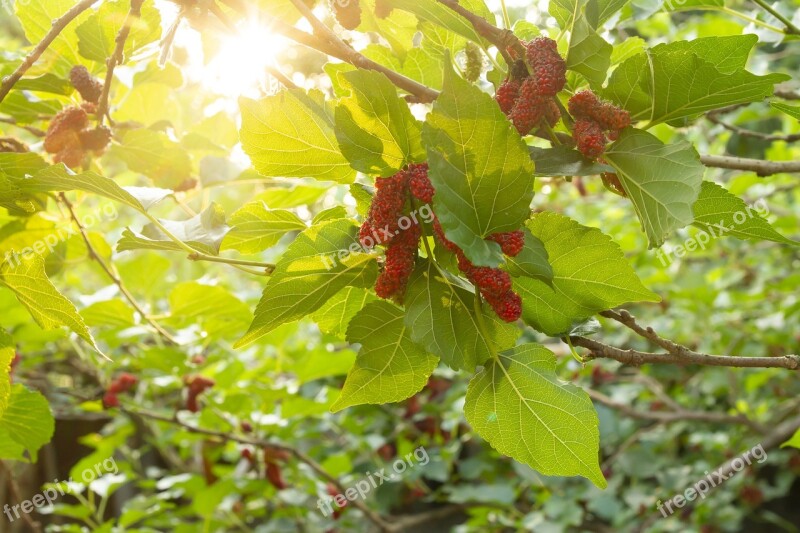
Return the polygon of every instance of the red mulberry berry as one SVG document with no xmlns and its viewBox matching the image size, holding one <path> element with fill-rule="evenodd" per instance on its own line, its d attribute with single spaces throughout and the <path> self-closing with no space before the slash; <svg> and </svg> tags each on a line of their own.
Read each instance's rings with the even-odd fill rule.
<svg viewBox="0 0 800 533">
<path fill-rule="evenodd" d="M 333 12 L 336 19 L 342 27 L 348 30 L 354 30 L 361 24 L 361 8 L 358 0 L 331 0 Z"/>
<path fill-rule="evenodd" d="M 408 182 L 410 191 L 412 195 L 421 201 L 427 204 L 432 202 L 435 191 L 428 176 L 428 167 L 427 163 L 415 165 L 410 165 L 408 171 L 410 176 Z"/>
<path fill-rule="evenodd" d="M 403 213 L 408 197 L 408 174 L 405 170 L 386 178 L 377 178 L 375 183 L 376 187 L 376 193 L 374 197 L 366 220 L 362 227 L 361 235 L 362 243 L 366 246 L 366 236 L 372 234 L 377 241 L 373 244 L 387 244 L 400 232 L 399 225 L 399 220 Z"/>
<path fill-rule="evenodd" d="M 520 296 L 513 291 L 509 291 L 500 298 L 487 298 L 487 301 L 501 319 L 506 322 L 514 322 L 520 318 L 522 313 L 522 302 Z"/>
<path fill-rule="evenodd" d="M 566 61 L 559 55 L 556 41 L 546 37 L 538 37 L 527 44 L 527 51 L 526 56 L 532 71 L 532 78 L 536 80 L 536 87 L 539 94 L 545 96 L 554 96 L 563 89 L 566 83 Z"/>
<path fill-rule="evenodd" d="M 70 148 L 61 151 L 54 156 L 53 161 L 56 163 L 63 163 L 67 166 L 74 169 L 82 165 L 85 153 L 81 148 Z"/>
<path fill-rule="evenodd" d="M 495 98 L 504 114 L 508 115 L 512 110 L 517 99 L 518 98 L 521 84 L 518 80 L 506 80 L 498 87 Z"/>
<path fill-rule="evenodd" d="M 595 159 L 604 153 L 605 149 L 606 139 L 603 130 L 596 122 L 585 119 L 579 119 L 575 124 L 573 134 L 578 150 L 585 156 L 590 159 Z"/>
<path fill-rule="evenodd" d="M 389 0 L 376 0 L 374 12 L 376 17 L 379 19 L 383 19 L 388 18 L 391 14 L 393 10 Z"/>
<path fill-rule="evenodd" d="M 453 253 L 460 251 L 457 245 L 446 238 L 445 233 L 438 219 L 439 218 L 435 218 L 433 224 L 434 235 L 435 235 L 437 239 L 444 247 L 446 249 Z"/>
<path fill-rule="evenodd" d="M 524 232 L 520 230 L 516 231 L 503 233 L 497 233 L 489 236 L 488 239 L 498 243 L 501 247 L 504 254 L 511 257 L 514 257 L 520 253 L 524 247 Z"/>
<path fill-rule="evenodd" d="M 103 83 L 95 79 L 89 72 L 85 66 L 79 65 L 73 67 L 70 72 L 69 77 L 71 84 L 79 93 L 84 100 L 96 104 L 100 99 L 103 89 Z"/>
<path fill-rule="evenodd" d="M 115 393 L 109 391 L 104 394 L 102 401 L 104 408 L 107 409 L 119 407 L 120 403 L 118 397 Z"/>
<path fill-rule="evenodd" d="M 383 271 L 378 278 L 375 288 L 377 294 L 382 298 L 394 298 L 402 299 L 410 277 L 412 275 L 418 251 L 418 241 L 420 233 L 420 226 L 414 226 L 408 230 L 403 232 L 386 250 L 386 258 Z"/>
<path fill-rule="evenodd" d="M 88 126 L 88 115 L 83 109 L 75 107 L 68 107 L 61 110 L 52 120 L 47 131 L 44 143 L 44 147 L 47 152 L 54 154 L 70 148 L 80 148 L 80 140 L 77 133 Z"/>
<path fill-rule="evenodd" d="M 595 111 L 599 106 L 600 102 L 597 96 L 591 90 L 585 90 L 577 93 L 571 97 L 568 103 L 568 107 L 571 115 L 576 119 L 585 118 L 593 118 Z"/>
<path fill-rule="evenodd" d="M 99 127 L 94 129 L 85 130 L 79 133 L 82 147 L 86 150 L 90 150 L 98 154 L 103 152 L 111 141 L 111 130 L 104 126 Z"/>
</svg>

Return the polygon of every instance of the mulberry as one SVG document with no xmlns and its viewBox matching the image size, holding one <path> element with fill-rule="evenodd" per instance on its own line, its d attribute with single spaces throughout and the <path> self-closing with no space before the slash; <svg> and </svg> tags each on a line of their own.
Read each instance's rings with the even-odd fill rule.
<svg viewBox="0 0 800 533">
<path fill-rule="evenodd" d="M 469 81 L 473 83 L 480 77 L 483 65 L 483 58 L 479 47 L 470 41 L 467 41 L 465 48 L 466 61 L 465 70 L 465 78 Z"/>
<path fill-rule="evenodd" d="M 592 120 L 584 119 L 578 119 L 575 124 L 573 134 L 578 150 L 585 156 L 590 159 L 595 159 L 604 153 L 605 149 L 606 139 L 605 135 L 600 125 Z"/>
<path fill-rule="evenodd" d="M 100 99 L 103 89 L 103 83 L 95 79 L 89 72 L 85 66 L 79 65 L 73 67 L 70 72 L 69 77 L 71 84 L 79 93 L 84 100 L 96 104 Z"/>
<path fill-rule="evenodd" d="M 90 150 L 98 154 L 103 152 L 110 142 L 111 138 L 111 130 L 104 126 L 93 129 L 88 129 L 80 132 L 79 135 L 82 146 L 86 150 Z"/>
<path fill-rule="evenodd" d="M 592 91 L 584 90 L 574 95 L 569 102 L 569 109 L 571 114 L 577 119 L 582 119 L 594 121 L 599 125 L 602 130 L 609 132 L 608 137 L 611 140 L 615 140 L 619 137 L 619 132 L 632 124 L 629 112 L 618 107 L 608 102 L 601 101 Z"/>
<path fill-rule="evenodd" d="M 375 290 L 380 298 L 393 298 L 402 299 L 409 280 L 413 272 L 418 252 L 418 243 L 421 233 L 420 225 L 414 225 L 403 232 L 387 247 L 384 268 L 377 280 Z"/>
<path fill-rule="evenodd" d="M 383 19 L 388 18 L 391 14 L 393 10 L 391 5 L 388 0 L 376 0 L 375 5 L 374 11 L 375 15 L 378 19 Z"/>
<path fill-rule="evenodd" d="M 548 37 L 538 37 L 527 44 L 526 57 L 531 68 L 531 76 L 536 82 L 536 88 L 540 95 L 553 97 L 564 88 L 566 81 L 566 61 L 558 54 L 557 43 Z"/>
<path fill-rule="evenodd" d="M 390 177 L 376 179 L 376 192 L 369 210 L 368 215 L 360 230 L 360 241 L 366 247 L 371 248 L 378 244 L 388 244 L 394 237 L 400 233 L 399 221 L 408 200 L 408 172 L 402 171 Z"/>
<path fill-rule="evenodd" d="M 517 99 L 518 100 L 521 82 L 517 80 L 507 79 L 501 83 L 496 92 L 495 99 L 503 113 L 507 115 L 511 112 Z"/>
<path fill-rule="evenodd" d="M 62 110 L 53 118 L 47 131 L 44 143 L 44 147 L 47 152 L 55 154 L 70 149 L 79 149 L 81 145 L 78 133 L 87 127 L 89 121 L 87 113 L 82 108 L 72 107 L 67 107 Z"/>
<path fill-rule="evenodd" d="M 331 0 L 332 8 L 334 15 L 336 19 L 342 27 L 348 30 L 354 30 L 361 24 L 361 9 L 359 0 Z"/>
<path fill-rule="evenodd" d="M 444 231 L 438 219 L 439 218 L 435 218 L 433 224 L 433 228 L 434 234 L 443 247 L 453 253 L 457 253 L 459 249 L 457 245 L 446 238 Z"/>
<path fill-rule="evenodd" d="M 503 233 L 497 233 L 489 236 L 488 239 L 498 243 L 501 247 L 504 254 L 510 257 L 515 257 L 521 252 L 524 247 L 525 242 L 524 237 L 524 232 L 520 230 L 516 231 Z"/>
<path fill-rule="evenodd" d="M 594 118 L 594 114 L 596 110 L 600 105 L 600 102 L 597 96 L 590 90 L 585 90 L 577 93 L 571 97 L 568 103 L 568 108 L 572 116 L 577 119 L 584 118 Z"/>
<path fill-rule="evenodd" d="M 435 191 L 428 176 L 428 163 L 421 164 L 413 164 L 409 166 L 408 171 L 409 177 L 408 182 L 410 191 L 413 196 L 426 204 L 432 203 Z"/>
<path fill-rule="evenodd" d="M 506 322 L 514 322 L 520 318 L 522 313 L 522 303 L 521 298 L 517 293 L 510 291 L 501 297 L 495 298 L 493 297 L 487 298 L 487 301 L 499 317 Z"/>
<path fill-rule="evenodd" d="M 549 109 L 548 104 L 550 97 L 544 96 L 539 93 L 537 80 L 533 78 L 528 78 L 520 85 L 519 95 L 509 116 L 520 135 L 526 135 L 540 123 L 545 116 Z"/>
</svg>

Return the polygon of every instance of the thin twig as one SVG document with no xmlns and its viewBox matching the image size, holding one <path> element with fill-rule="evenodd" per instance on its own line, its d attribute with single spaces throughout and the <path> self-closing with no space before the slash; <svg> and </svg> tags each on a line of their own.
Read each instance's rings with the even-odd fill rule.
<svg viewBox="0 0 800 533">
<path fill-rule="evenodd" d="M 131 7 L 116 37 L 116 46 L 114 51 L 111 56 L 107 60 L 107 69 L 105 81 L 97 109 L 98 125 L 102 125 L 106 114 L 108 111 L 108 101 L 115 67 L 124 61 L 124 48 L 130 33 L 131 28 L 135 21 L 141 17 L 141 8 L 144 0 L 131 0 Z"/>
<path fill-rule="evenodd" d="M 794 142 L 800 140 L 800 134 L 778 135 L 780 134 L 769 134 L 740 127 L 726 122 L 718 118 L 713 114 L 708 114 L 706 118 L 711 122 L 720 126 L 738 135 L 752 137 L 772 142 L 777 141 Z"/>
<path fill-rule="evenodd" d="M 482 36 L 496 47 L 509 66 L 513 64 L 513 60 L 508 53 L 508 48 L 514 48 L 521 57 L 524 55 L 524 50 L 518 37 L 509 29 L 503 29 L 499 28 L 462 6 L 455 0 L 438 0 L 438 2 L 444 5 L 469 21 L 478 34 Z"/>
<path fill-rule="evenodd" d="M 192 433 L 215 437 L 227 441 L 235 442 L 261 448 L 271 448 L 275 450 L 287 452 L 306 465 L 324 480 L 334 485 L 341 495 L 347 490 L 337 478 L 330 474 L 317 462 L 304 452 L 283 444 L 272 441 L 246 437 L 197 427 L 182 421 L 177 416 L 169 417 L 146 411 L 123 408 L 122 410 L 128 414 L 176 425 Z M 366 517 L 383 531 L 395 531 L 394 525 L 389 523 L 379 514 L 371 509 L 362 501 L 354 498 L 350 503 L 361 511 Z"/>
<path fill-rule="evenodd" d="M 46 132 L 37 128 L 30 126 L 18 124 L 16 120 L 10 117 L 0 117 L 0 123 L 6 123 L 25 130 L 37 137 L 42 138 L 46 136 Z"/>
<path fill-rule="evenodd" d="M 6 478 L 7 476 L 7 484 L 12 500 L 18 504 L 22 504 L 23 500 L 20 494 L 19 488 L 14 479 L 14 475 L 10 468 L 2 461 L 0 461 L 0 473 L 3 473 Z M 32 519 L 29 513 L 25 513 L 23 509 L 22 518 L 23 520 L 31 530 L 36 533 L 41 533 L 42 529 L 40 524 Z"/>
<path fill-rule="evenodd" d="M 779 87 L 774 90 L 774 96 L 780 98 L 787 100 L 800 100 L 800 90 Z"/>
<path fill-rule="evenodd" d="M 780 173 L 800 173 L 800 161 L 772 161 L 726 156 L 702 155 L 699 160 L 707 167 L 749 171 L 754 172 L 761 177 L 768 176 Z"/>
<path fill-rule="evenodd" d="M 63 15 L 54 21 L 50 30 L 28 55 L 20 66 L 9 76 L 3 80 L 0 86 L 0 101 L 1 103 L 14 86 L 22 77 L 35 63 L 58 36 L 72 21 L 99 0 L 82 0 L 70 9 Z"/>
<path fill-rule="evenodd" d="M 723 413 L 700 411 L 679 410 L 675 411 L 645 411 L 639 410 L 625 403 L 618 402 L 599 392 L 588 388 L 586 391 L 590 398 L 596 402 L 618 411 L 627 416 L 634 419 L 655 421 L 665 423 L 672 423 L 687 420 L 703 422 L 746 425 L 758 431 L 762 431 L 764 427 L 742 415 L 730 415 Z"/>
<path fill-rule="evenodd" d="M 794 355 L 788 355 L 780 357 L 749 357 L 725 356 L 702 354 L 692 352 L 687 356 L 679 356 L 669 353 L 653 353 L 622 349 L 607 345 L 597 341 L 583 337 L 569 337 L 573 345 L 589 349 L 592 353 L 586 358 L 590 360 L 596 358 L 609 358 L 628 365 L 639 366 L 646 364 L 697 365 L 742 368 L 782 368 L 792 370 L 800 370 L 800 356 Z"/>
<path fill-rule="evenodd" d="M 790 20 L 774 8 L 764 0 L 752 0 L 760 6 L 783 24 L 786 28 L 785 33 L 792 35 L 800 35 L 800 28 L 793 24 L 791 20 Z"/>
<path fill-rule="evenodd" d="M 139 313 L 143 320 L 147 321 L 155 330 L 159 334 L 169 343 L 177 345 L 178 343 L 159 323 L 152 319 L 149 315 L 136 300 L 124 284 L 121 279 L 114 271 L 101 257 L 92 244 L 85 228 L 79 220 L 70 201 L 66 197 L 65 193 L 60 193 L 59 198 L 68 210 L 72 220 L 76 225 L 80 233 L 87 248 L 89 256 L 98 263 L 101 268 L 111 280 L 118 288 L 120 292 L 128 301 L 135 310 Z"/>
</svg>

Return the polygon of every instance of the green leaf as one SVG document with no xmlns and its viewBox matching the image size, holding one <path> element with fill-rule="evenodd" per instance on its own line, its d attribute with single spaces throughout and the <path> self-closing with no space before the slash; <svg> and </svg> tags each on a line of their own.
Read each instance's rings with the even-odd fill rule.
<svg viewBox="0 0 800 533">
<path fill-rule="evenodd" d="M 361 247 L 357 240 L 358 227 L 352 220 L 339 219 L 308 228 L 297 237 L 277 264 L 264 290 L 263 295 L 256 309 L 254 319 L 246 335 L 235 344 L 237 348 L 249 345 L 284 323 L 295 321 L 317 310 L 341 289 L 348 286 L 371 287 L 377 275 L 377 263 L 372 255 L 361 252 Z"/>
<path fill-rule="evenodd" d="M 601 86 L 606 79 L 611 62 L 613 47 L 598 34 L 597 28 L 591 25 L 585 14 L 581 13 L 577 18 L 571 30 L 569 49 L 566 60 L 568 69 L 582 74 L 593 88 Z"/>
<path fill-rule="evenodd" d="M 499 350 L 513 346 L 520 332 L 516 326 L 502 322 L 493 311 L 482 305 L 477 309 L 474 290 L 463 281 L 438 269 L 434 263 L 429 261 L 417 269 L 411 277 L 405 297 L 406 317 L 405 322 L 409 329 L 412 340 L 454 369 L 472 371 Z M 485 338 L 481 333 L 477 312 L 481 313 L 491 338 Z"/>
<path fill-rule="evenodd" d="M 24 78 L 19 80 L 14 87 L 18 90 L 25 90 L 39 92 L 43 92 L 67 96 L 74 92 L 72 85 L 67 79 L 62 78 L 50 73 L 34 78 Z"/>
<path fill-rule="evenodd" d="M 245 205 L 237 211 L 230 218 L 228 223 L 234 227 L 225 237 L 222 243 L 222 250 L 234 249 L 244 254 L 256 254 L 274 245 L 288 232 L 306 229 L 305 223 L 291 211 L 283 210 L 269 210 L 263 202 L 253 202 Z"/>
<path fill-rule="evenodd" d="M 79 50 L 82 56 L 88 59 L 103 63 L 113 54 L 116 46 L 116 38 L 126 19 L 130 10 L 130 2 L 118 1 L 104 3 L 85 21 L 76 28 Z M 133 21 L 128 38 L 125 44 L 124 56 L 129 56 L 146 45 L 157 40 L 161 37 L 161 19 L 159 10 L 152 3 L 147 2 L 141 6 L 141 15 Z"/>
<path fill-rule="evenodd" d="M 538 213 L 527 225 L 532 234 L 541 240 L 547 251 L 554 275 L 551 287 L 539 280 L 521 277 L 514 279 L 514 287 L 523 299 L 523 318 L 526 323 L 550 336 L 558 336 L 570 330 L 575 322 L 584 320 L 598 312 L 629 302 L 649 301 L 654 302 L 660 301 L 659 296 L 645 288 L 625 259 L 617 244 L 597 229 L 583 226 L 567 217 L 551 212 Z"/>
<path fill-rule="evenodd" d="M 478 43 L 484 43 L 484 40 L 468 20 L 462 17 L 444 5 L 434 0 L 388 0 L 387 2 L 391 7 L 410 12 L 417 16 L 422 21 L 428 21 L 464 37 L 469 40 Z M 468 2 L 462 1 L 461 4 L 472 12 L 489 20 L 491 16 L 483 2 Z"/>
<path fill-rule="evenodd" d="M 55 165 L 37 172 L 30 178 L 15 182 L 21 190 L 32 193 L 39 192 L 60 192 L 78 190 L 99 195 L 126 205 L 144 213 L 151 207 L 167 197 L 172 191 L 165 189 L 138 187 L 121 187 L 113 180 L 92 172 L 86 172 L 79 174 L 74 173 L 62 165 Z"/>
<path fill-rule="evenodd" d="M 784 103 L 778 102 L 771 102 L 772 107 L 800 121 L 800 106 L 792 106 Z"/>
<path fill-rule="evenodd" d="M 705 170 L 695 149 L 687 142 L 670 145 L 663 144 L 658 138 L 644 131 L 630 128 L 624 130 L 619 139 L 609 147 L 604 157 L 615 170 L 625 191 L 632 202 L 649 240 L 650 248 L 660 247 L 671 232 L 692 222 L 694 218 L 692 207 L 698 197 Z"/>
<path fill-rule="evenodd" d="M 125 328 L 135 325 L 134 311 L 130 306 L 120 299 L 113 299 L 94 303 L 81 310 L 81 315 L 84 319 L 87 325 L 94 327 L 105 326 L 119 328 Z"/>
<path fill-rule="evenodd" d="M 741 68 L 733 68 L 741 65 L 744 45 L 755 43 L 752 39 L 748 41 L 715 37 L 703 40 L 699 46 L 683 41 L 660 45 L 626 60 L 615 70 L 603 95 L 630 111 L 634 120 L 648 120 L 648 128 L 660 123 L 695 117 L 707 111 L 735 104 L 759 101 L 773 94 L 774 85 L 791 78 L 783 74 L 771 74 L 764 76 L 757 76 Z M 716 52 L 707 52 L 718 47 L 730 52 L 730 57 Z"/>
<path fill-rule="evenodd" d="M 322 197 L 332 189 L 328 187 L 299 185 L 292 188 L 280 187 L 269 188 L 257 196 L 257 200 L 265 202 L 267 206 L 273 209 L 282 209 L 313 205 Z"/>
<path fill-rule="evenodd" d="M 548 261 L 548 254 L 542 242 L 531 234 L 526 227 L 523 231 L 525 235 L 525 244 L 522 250 L 516 257 L 506 257 L 506 270 L 513 276 L 525 276 L 541 280 L 549 284 L 552 282 L 554 274 L 551 266 Z"/>
<path fill-rule="evenodd" d="M 529 151 L 535 164 L 535 175 L 552 177 L 559 176 L 583 176 L 598 175 L 605 172 L 614 172 L 613 167 L 589 160 L 576 150 L 563 145 L 547 148 L 529 147 Z"/>
<path fill-rule="evenodd" d="M 177 143 L 173 141 L 164 133 L 147 129 L 135 129 L 125 132 L 119 145 L 113 145 L 110 153 L 117 156 L 125 162 L 130 170 L 141 173 L 152 179 L 156 186 L 173 189 L 184 183 L 191 175 L 191 161 L 187 152 Z"/>
<path fill-rule="evenodd" d="M 11 392 L 11 383 L 10 378 L 11 364 L 15 356 L 15 346 L 12 338 L 4 329 L 0 328 L 0 419 L 8 405 L 9 399 Z"/>
<path fill-rule="evenodd" d="M 25 36 L 30 43 L 39 43 L 45 37 L 52 27 L 53 21 L 59 18 L 76 5 L 74 0 L 48 0 L 44 1 L 14 2 L 15 12 L 24 30 Z M 70 24 L 60 32 L 49 47 L 46 57 L 52 63 L 54 58 L 59 70 L 65 72 L 73 65 L 79 64 L 81 59 L 78 50 L 78 40 L 76 34 L 76 26 L 89 15 L 85 11 L 74 23 Z"/>
<path fill-rule="evenodd" d="M 0 418 L 0 442 L 10 439 L 26 451 L 32 462 L 36 462 L 39 449 L 51 440 L 54 432 L 55 422 L 46 398 L 37 391 L 30 391 L 22 385 L 18 384 L 13 386 L 7 407 Z"/>
<path fill-rule="evenodd" d="M 320 330 L 324 333 L 343 337 L 352 318 L 367 304 L 377 300 L 376 296 L 368 290 L 354 287 L 346 287 L 332 297 L 310 317 L 316 322 Z"/>
<path fill-rule="evenodd" d="M 218 204 L 212 203 L 207 209 L 186 221 L 175 221 L 159 219 L 159 223 L 174 237 L 196 250 L 209 255 L 218 255 L 224 238 L 230 229 L 226 222 L 224 212 Z M 123 235 L 116 247 L 119 252 L 140 249 L 149 249 L 171 251 L 186 251 L 179 245 L 162 232 L 160 228 L 151 223 L 144 227 L 140 236 L 129 229 L 123 230 Z"/>
<path fill-rule="evenodd" d="M 347 341 L 352 344 L 359 343 L 361 347 L 354 365 L 349 372 L 340 396 L 331 408 L 332 413 L 354 405 L 394 403 L 407 399 L 422 390 L 438 363 L 438 357 L 427 353 L 412 342 L 405 324 L 403 310 L 386 301 L 375 301 L 364 307 L 351 321 L 347 331 Z"/>
<path fill-rule="evenodd" d="M 342 218 L 347 218 L 348 214 L 346 207 L 339 205 L 326 209 L 325 209 L 316 214 L 312 220 L 311 225 L 316 225 L 326 221 Z"/>
<path fill-rule="evenodd" d="M 352 182 L 355 174 L 346 158 L 340 152 L 334 128 L 333 114 L 326 104 L 324 94 L 316 90 L 307 92 L 295 89 L 283 91 L 276 95 L 257 101 L 241 98 L 242 125 L 240 136 L 243 148 L 258 172 L 267 177 L 307 177 L 344 183 Z"/>
<path fill-rule="evenodd" d="M 525 143 L 488 94 L 456 75 L 451 68 L 446 68 L 444 88 L 425 124 L 423 131 L 423 141 L 428 152 L 429 176 L 436 190 L 435 201 L 437 214 L 448 239 L 457 244 L 475 265 L 497 267 L 504 259 L 497 243 L 483 240 L 490 234 L 518 230 L 529 216 L 533 190 L 534 167 Z"/>
<path fill-rule="evenodd" d="M 407 104 L 398 97 L 396 88 L 382 73 L 360 69 L 339 74 L 341 86 L 351 94 L 341 99 L 335 111 L 335 130 L 341 151 L 354 169 L 369 175 L 391 176 L 408 164 L 424 161 L 425 155 L 420 142 L 420 127 L 418 121 L 412 116 Z"/>
<path fill-rule="evenodd" d="M 601 489 L 608 485 L 599 467 L 599 439 L 598 418 L 589 396 L 581 388 L 560 381 L 556 373 L 556 356 L 541 345 L 527 344 L 500 354 L 473 378 L 468 387 L 465 406 L 465 416 L 476 432 L 498 451 L 547 475 L 569 476 L 582 475 Z"/>
<path fill-rule="evenodd" d="M 777 232 L 762 215 L 759 211 L 766 210 L 766 203 L 762 207 L 746 205 L 744 201 L 731 193 L 721 186 L 711 182 L 703 181 L 700 195 L 693 208 L 695 216 L 694 225 L 699 228 L 714 235 L 718 234 L 751 240 L 766 240 L 785 244 L 800 245 L 800 242 L 789 239 Z"/>
<path fill-rule="evenodd" d="M 0 281 L 13 292 L 21 304 L 26 307 L 36 322 L 45 330 L 51 330 L 66 326 L 86 341 L 96 350 L 102 354 L 82 318 L 73 304 L 58 291 L 48 278 L 45 272 L 45 260 L 38 254 L 31 253 L 22 255 L 13 255 L 9 261 L 0 264 Z"/>
<path fill-rule="evenodd" d="M 788 447 L 792 447 L 800 449 L 800 429 L 798 429 L 791 438 L 782 444 L 781 443 L 781 448 Z"/>
</svg>

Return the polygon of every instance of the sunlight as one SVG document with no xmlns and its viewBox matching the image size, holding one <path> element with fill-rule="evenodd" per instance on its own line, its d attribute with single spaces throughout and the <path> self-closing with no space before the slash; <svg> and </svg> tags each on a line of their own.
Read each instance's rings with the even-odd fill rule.
<svg viewBox="0 0 800 533">
<path fill-rule="evenodd" d="M 245 96 L 256 97 L 265 92 L 272 92 L 266 84 L 272 79 L 267 72 L 267 68 L 274 63 L 275 56 L 285 49 L 286 41 L 283 37 L 273 33 L 266 27 L 256 22 L 248 22 L 240 28 L 237 35 L 222 36 L 218 51 L 203 68 L 199 77 L 202 84 L 210 91 L 232 97 Z"/>
</svg>

